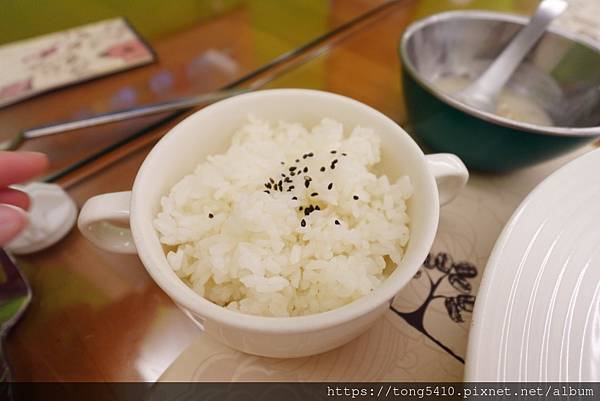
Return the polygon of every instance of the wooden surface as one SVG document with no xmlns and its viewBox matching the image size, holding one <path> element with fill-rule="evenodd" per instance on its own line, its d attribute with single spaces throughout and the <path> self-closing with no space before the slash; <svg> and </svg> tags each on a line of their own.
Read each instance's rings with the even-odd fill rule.
<svg viewBox="0 0 600 401">
<path fill-rule="evenodd" d="M 15 377 L 20 380 L 66 380 L 155 381 L 200 333 L 151 280 L 137 257 L 110 254 L 93 247 L 74 229 L 65 239 L 50 249 L 19 259 L 34 288 L 34 301 L 23 319 L 8 338 L 8 355 L 13 364 Z M 158 54 L 158 63 L 55 92 L 0 110 L 0 140 L 23 127 L 215 89 L 231 83 L 277 56 L 298 46 L 381 4 L 382 0 L 283 1 L 233 1 L 231 6 L 152 36 L 150 42 Z M 413 20 L 430 13 L 457 6 L 458 2 L 434 0 L 402 0 L 383 18 L 374 23 L 361 25 L 360 32 L 333 46 L 327 53 L 273 82 L 270 87 L 302 87 L 322 89 L 350 96 L 377 108 L 401 124 L 405 121 L 396 46 L 403 29 Z M 180 119 L 156 127 L 60 180 L 80 207 L 92 195 L 130 189 L 137 170 L 153 143 L 175 123 Z M 48 152 L 55 172 L 124 139 L 150 122 L 146 120 L 126 123 L 28 142 L 24 148 Z M 468 6 L 527 12 L 534 2 L 511 0 L 492 1 L 474 0 Z M 167 88 L 153 83 L 157 76 L 169 77 Z M 135 102 L 123 102 L 129 95 L 133 90 Z"/>
</svg>

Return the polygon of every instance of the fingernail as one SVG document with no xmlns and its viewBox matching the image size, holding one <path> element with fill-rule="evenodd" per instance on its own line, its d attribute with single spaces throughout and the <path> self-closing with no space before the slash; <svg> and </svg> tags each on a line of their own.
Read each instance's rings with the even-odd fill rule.
<svg viewBox="0 0 600 401">
<path fill-rule="evenodd" d="M 47 155 L 46 154 L 42 152 L 32 151 L 17 151 L 20 153 L 24 154 L 35 155 L 39 157 L 47 157 Z"/>
<path fill-rule="evenodd" d="M 17 151 L 0 151 L 0 153 L 12 153 L 10 154 L 33 156 L 38 158 L 42 158 L 47 159 L 48 155 L 42 152 L 32 151 L 25 151 L 19 150 Z"/>
<path fill-rule="evenodd" d="M 41 152 L 29 151 L 19 151 L 19 153 L 26 155 L 30 157 L 34 157 L 46 164 L 48 163 L 48 158 L 47 154 Z"/>
<path fill-rule="evenodd" d="M 14 206 L 3 204 L 0 207 L 0 245 L 3 245 L 7 243 L 17 235 L 20 231 L 26 227 L 27 223 L 27 217 L 24 211 Z"/>
</svg>

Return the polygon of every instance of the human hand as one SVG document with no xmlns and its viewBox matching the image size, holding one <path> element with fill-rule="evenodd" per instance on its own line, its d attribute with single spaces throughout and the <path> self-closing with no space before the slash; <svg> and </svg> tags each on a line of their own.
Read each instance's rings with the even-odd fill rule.
<svg viewBox="0 0 600 401">
<path fill-rule="evenodd" d="M 48 160 L 45 154 L 34 152 L 20 152 L 0 151 L 0 246 L 4 245 L 20 233 L 28 224 L 27 217 L 24 211 L 28 209 L 30 201 L 26 193 L 9 187 L 9 185 L 25 182 L 42 173 L 48 167 Z"/>
</svg>

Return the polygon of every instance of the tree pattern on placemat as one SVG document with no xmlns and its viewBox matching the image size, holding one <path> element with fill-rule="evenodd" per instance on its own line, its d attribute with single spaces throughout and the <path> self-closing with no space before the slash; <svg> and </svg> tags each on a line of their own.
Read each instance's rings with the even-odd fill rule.
<svg viewBox="0 0 600 401">
<path fill-rule="evenodd" d="M 391 309 L 399 316 L 463 364 L 465 359 L 455 353 L 448 347 L 429 333 L 424 324 L 425 313 L 431 302 L 437 299 L 443 299 L 446 310 L 450 319 L 456 323 L 464 323 L 463 313 L 472 313 L 476 296 L 471 294 L 472 286 L 469 280 L 477 276 L 477 268 L 472 264 L 466 261 L 454 262 L 452 257 L 443 251 L 434 255 L 429 254 L 420 270 L 413 277 L 418 280 L 424 273 L 429 283 L 429 293 L 419 308 L 410 312 L 401 312 L 390 305 Z M 451 296 L 436 293 L 438 289 L 445 280 L 456 290 L 456 295 Z M 433 279 L 429 271 L 437 271 L 442 273 L 437 279 Z"/>
</svg>

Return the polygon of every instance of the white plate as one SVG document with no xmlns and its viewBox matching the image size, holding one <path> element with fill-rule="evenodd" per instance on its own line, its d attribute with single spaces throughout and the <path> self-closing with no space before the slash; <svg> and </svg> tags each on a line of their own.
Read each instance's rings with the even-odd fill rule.
<svg viewBox="0 0 600 401">
<path fill-rule="evenodd" d="M 483 276 L 475 308 L 467 353 L 465 377 L 466 381 L 600 381 L 600 150 L 595 150 L 569 163 L 542 182 L 521 204 L 505 227 L 493 250 Z"/>
</svg>

